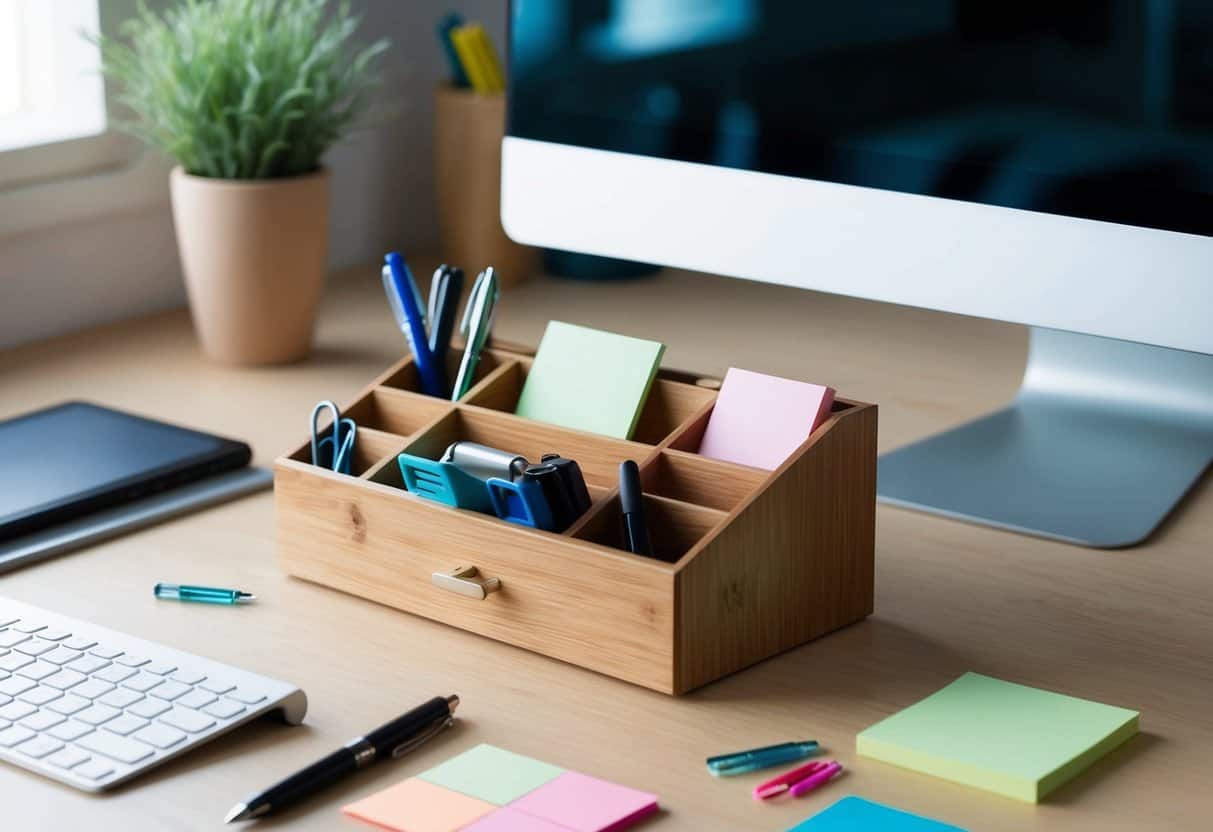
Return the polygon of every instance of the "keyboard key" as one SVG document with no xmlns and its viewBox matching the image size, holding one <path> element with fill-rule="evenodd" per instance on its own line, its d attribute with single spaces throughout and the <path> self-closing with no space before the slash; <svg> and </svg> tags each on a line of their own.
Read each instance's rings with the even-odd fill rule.
<svg viewBox="0 0 1213 832">
<path fill-rule="evenodd" d="M 107 660 L 111 660 L 121 655 L 123 651 L 102 646 L 98 646 L 93 648 L 89 651 L 91 654 Z"/>
<path fill-rule="evenodd" d="M 176 704 L 195 709 L 200 709 L 209 704 L 217 700 L 216 696 L 204 690 L 199 689 L 195 689 L 176 700 Z"/>
<path fill-rule="evenodd" d="M 171 706 L 167 703 L 161 700 L 149 698 L 129 707 L 128 712 L 137 716 L 151 719 L 169 710 Z"/>
<path fill-rule="evenodd" d="M 213 679 L 206 679 L 197 686 L 216 694 L 223 694 L 235 689 L 235 685 L 225 681 Z"/>
<path fill-rule="evenodd" d="M 17 721 L 35 712 L 38 708 L 27 703 L 18 701 L 14 701 L 4 706 L 0 706 L 0 718 L 10 721 Z"/>
<path fill-rule="evenodd" d="M 221 700 L 203 708 L 205 712 L 222 719 L 227 719 L 243 712 L 245 707 L 235 702 L 228 700 Z"/>
<path fill-rule="evenodd" d="M 69 716 L 88 707 L 92 704 L 88 699 L 69 693 L 47 706 L 50 710 Z"/>
<path fill-rule="evenodd" d="M 68 649 L 61 645 L 42 656 L 43 660 L 58 665 L 62 665 L 80 658 L 83 654 L 79 651 Z"/>
<path fill-rule="evenodd" d="M 190 685 L 196 685 L 206 679 L 205 675 L 197 672 L 184 670 L 178 670 L 170 676 L 174 680 Z"/>
<path fill-rule="evenodd" d="M 14 725 L 0 732 L 0 747 L 10 748 L 35 737 L 36 733 L 28 729 L 18 725 Z"/>
<path fill-rule="evenodd" d="M 65 668 L 60 670 L 54 675 L 43 680 L 43 684 L 63 690 L 66 690 L 80 684 L 89 677 L 70 669 Z"/>
<path fill-rule="evenodd" d="M 77 740 L 77 745 L 86 750 L 128 764 L 133 764 L 152 755 L 155 750 L 150 746 L 127 737 L 120 736 L 102 731 L 98 731 L 84 736 Z"/>
<path fill-rule="evenodd" d="M 173 681 L 165 681 L 149 691 L 150 695 L 164 700 L 171 701 L 176 699 L 191 690 L 189 686 Z"/>
<path fill-rule="evenodd" d="M 72 693 L 89 699 L 96 699 L 105 694 L 115 689 L 114 685 L 108 683 L 94 678 L 92 678 L 72 688 Z"/>
<path fill-rule="evenodd" d="M 155 687 L 164 683 L 164 681 L 161 677 L 146 673 L 140 672 L 122 682 L 122 686 L 142 693 L 150 690 Z"/>
<path fill-rule="evenodd" d="M 12 701 L 13 697 L 6 694 L 0 694 L 0 705 L 5 705 Z"/>
<path fill-rule="evenodd" d="M 26 665 L 33 663 L 34 659 L 19 653 L 10 653 L 0 658 L 0 670 L 9 671 L 14 671 Z"/>
<path fill-rule="evenodd" d="M 65 717 L 48 710 L 43 710 L 35 713 L 27 717 L 21 721 L 22 725 L 33 730 L 41 733 L 65 721 Z"/>
<path fill-rule="evenodd" d="M 63 748 L 63 744 L 51 738 L 43 737 L 36 737 L 16 747 L 16 750 L 32 758 L 39 759 Z"/>
<path fill-rule="evenodd" d="M 13 676 L 0 682 L 0 694 L 4 694 L 10 696 L 16 696 L 36 686 L 36 682 L 17 676 Z"/>
<path fill-rule="evenodd" d="M 158 723 L 154 723 L 134 733 L 133 737 L 161 749 L 167 749 L 177 744 L 186 738 L 186 734 L 174 728 Z"/>
<path fill-rule="evenodd" d="M 0 613 L 0 628 L 8 627 L 10 625 L 20 620 L 19 617 L 8 615 L 10 614 Z"/>
<path fill-rule="evenodd" d="M 119 688 L 112 691 L 96 700 L 103 704 L 118 708 L 126 708 L 132 704 L 142 699 L 142 695 L 134 691 Z"/>
<path fill-rule="evenodd" d="M 116 658 L 115 661 L 120 664 L 133 668 L 148 664 L 150 660 L 142 657 L 125 654 Z"/>
<path fill-rule="evenodd" d="M 33 633 L 46 628 L 46 625 L 30 621 L 19 621 L 10 625 L 10 629 L 23 633 Z"/>
<path fill-rule="evenodd" d="M 40 685 L 20 695 L 18 698 L 30 704 L 37 706 L 42 706 L 55 699 L 59 698 L 63 695 L 61 691 L 42 685 Z"/>
<path fill-rule="evenodd" d="M 144 672 L 155 674 L 160 676 L 164 676 L 176 670 L 176 666 L 165 662 L 152 662 L 142 668 Z"/>
<path fill-rule="evenodd" d="M 129 668 L 118 665 L 111 665 L 92 674 L 92 677 L 106 682 L 117 683 L 137 674 L 137 671 Z"/>
<path fill-rule="evenodd" d="M 103 729 L 119 735 L 128 735 L 135 731 L 148 725 L 148 721 L 126 713 L 102 725 Z"/>
<path fill-rule="evenodd" d="M 214 720 L 200 712 L 185 708 L 175 707 L 158 717 L 160 721 L 190 733 L 197 733 L 207 729 L 215 724 Z"/>
<path fill-rule="evenodd" d="M 24 654 L 37 657 L 56 648 L 58 645 L 54 642 L 41 639 L 36 637 L 16 645 L 13 649 Z"/>
<path fill-rule="evenodd" d="M 108 666 L 110 662 L 95 656 L 89 655 L 85 655 L 69 664 L 70 668 L 86 675 L 91 674 L 100 669 Z"/>
<path fill-rule="evenodd" d="M 44 679 L 58 672 L 59 668 L 55 665 L 39 660 L 18 670 L 17 674 L 37 681 Z"/>
<path fill-rule="evenodd" d="M 38 632 L 38 637 L 53 641 L 61 641 L 73 635 L 69 631 L 58 628 L 47 628 Z"/>
<path fill-rule="evenodd" d="M 86 637 L 80 636 L 73 636 L 60 643 L 65 647 L 72 649 L 81 651 L 86 650 L 91 647 L 95 646 L 96 642 Z"/>
<path fill-rule="evenodd" d="M 95 730 L 90 726 L 74 720 L 69 720 L 50 729 L 48 733 L 53 736 L 67 742 L 75 741 L 79 737 L 89 733 Z"/>
<path fill-rule="evenodd" d="M 244 688 L 237 688 L 236 690 L 226 694 L 227 697 L 248 705 L 259 703 L 266 699 L 266 694 Z"/>
<path fill-rule="evenodd" d="M 46 758 L 47 762 L 57 767 L 65 769 L 70 769 L 90 759 L 90 755 L 78 749 L 72 748 L 64 748 Z"/>
<path fill-rule="evenodd" d="M 88 761 L 79 765 L 73 769 L 73 773 L 84 778 L 92 780 L 98 780 L 112 773 L 113 769 L 111 765 L 100 760 L 91 759 Z"/>
<path fill-rule="evenodd" d="M 107 721 L 116 717 L 122 712 L 120 710 L 104 705 L 94 703 L 88 708 L 77 713 L 75 717 L 84 722 L 94 726 L 100 725 Z"/>
<path fill-rule="evenodd" d="M 20 643 L 29 640 L 29 636 L 23 633 L 11 630 L 0 632 L 0 647 L 7 648 L 11 648 Z"/>
</svg>

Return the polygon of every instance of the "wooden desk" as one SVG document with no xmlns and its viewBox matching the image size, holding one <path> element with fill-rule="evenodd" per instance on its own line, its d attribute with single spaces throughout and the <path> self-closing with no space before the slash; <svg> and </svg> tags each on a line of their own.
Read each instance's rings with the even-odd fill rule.
<svg viewBox="0 0 1213 832">
<path fill-rule="evenodd" d="M 459 729 L 395 765 L 379 766 L 261 828 L 360 829 L 337 808 L 483 741 L 658 792 L 666 812 L 645 830 L 783 830 L 846 794 L 859 794 L 977 830 L 1157 830 L 1208 828 L 1213 796 L 1208 784 L 1213 756 L 1213 489 L 1206 481 L 1148 546 L 1126 551 L 1092 551 L 885 508 L 878 510 L 876 614 L 867 621 L 676 700 L 281 575 L 274 561 L 271 495 L 264 494 L 3 576 L 0 593 L 295 682 L 312 702 L 304 728 L 253 724 L 113 793 L 94 798 L 14 768 L 0 765 L 0 827 L 8 829 L 215 829 L 235 801 L 433 694 L 456 692 L 464 699 Z M 885 450 L 999 406 L 1015 391 L 1025 354 L 1026 334 L 1017 327 L 683 273 L 617 285 L 536 280 L 506 294 L 497 326 L 501 337 L 535 344 L 550 317 L 666 340 L 668 365 L 716 373 L 731 364 L 832 384 L 849 396 L 881 403 L 881 447 Z M 309 363 L 278 369 L 227 369 L 202 362 L 182 312 L 0 354 L 0 417 L 78 396 L 250 440 L 262 465 L 306 437 L 308 409 L 321 396 L 344 401 L 403 350 L 372 267 L 335 283 L 325 302 L 316 353 Z M 854 757 L 855 733 L 940 687 L 967 669 L 1141 710 L 1142 734 L 1041 806 L 1033 807 Z M 748 796 L 757 776 L 721 781 L 707 775 L 702 760 L 710 754 L 796 738 L 817 738 L 850 769 L 844 780 L 793 804 L 759 805 Z M 157 580 L 236 586 L 258 592 L 257 605 L 232 609 L 156 602 L 150 589 Z"/>
</svg>

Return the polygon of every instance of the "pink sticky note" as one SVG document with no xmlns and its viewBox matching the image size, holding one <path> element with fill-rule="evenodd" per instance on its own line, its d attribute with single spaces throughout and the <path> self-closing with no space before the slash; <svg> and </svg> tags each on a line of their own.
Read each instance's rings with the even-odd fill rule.
<svg viewBox="0 0 1213 832">
<path fill-rule="evenodd" d="M 768 470 L 777 469 L 830 414 L 836 392 L 831 388 L 730 367 L 723 382 L 698 451 L 700 455 Z"/>
<path fill-rule="evenodd" d="M 513 809 L 557 824 L 578 832 L 618 832 L 657 810 L 657 796 L 604 781 L 575 772 L 567 772 L 512 803 Z"/>
<path fill-rule="evenodd" d="M 395 832 L 456 832 L 497 809 L 494 805 L 446 789 L 415 778 L 411 778 L 344 807 L 342 811 L 348 815 Z"/>
<path fill-rule="evenodd" d="M 465 827 L 461 832 L 574 832 L 570 828 L 506 807 L 482 818 L 469 826 Z"/>
</svg>

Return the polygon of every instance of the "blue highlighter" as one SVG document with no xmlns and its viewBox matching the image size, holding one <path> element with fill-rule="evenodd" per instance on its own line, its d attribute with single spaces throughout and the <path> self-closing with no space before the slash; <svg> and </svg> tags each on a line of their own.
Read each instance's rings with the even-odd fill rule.
<svg viewBox="0 0 1213 832">
<path fill-rule="evenodd" d="M 729 776 L 741 774 L 771 767 L 798 760 L 816 753 L 820 749 L 817 741 L 802 741 L 785 743 L 708 758 L 706 762 L 708 770 L 713 776 Z"/>
<path fill-rule="evenodd" d="M 415 282 L 407 265 L 399 252 L 391 252 L 386 255 L 382 275 L 386 295 L 399 327 L 406 337 L 412 350 L 423 390 L 428 395 L 447 399 L 449 392 L 445 371 L 435 358 L 429 346 L 424 317 L 418 299 Z"/>
</svg>

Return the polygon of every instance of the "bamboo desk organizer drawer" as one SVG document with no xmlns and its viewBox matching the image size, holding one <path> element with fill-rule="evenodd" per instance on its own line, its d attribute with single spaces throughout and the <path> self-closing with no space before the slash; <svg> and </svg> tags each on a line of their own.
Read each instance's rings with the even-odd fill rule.
<svg viewBox="0 0 1213 832">
<path fill-rule="evenodd" d="M 828 420 L 773 473 L 695 455 L 716 394 L 669 371 L 658 375 L 631 442 L 524 419 L 513 414 L 532 356 L 496 348 L 484 354 L 475 385 L 458 404 L 422 395 L 411 358 L 400 362 L 367 387 L 345 412 L 359 425 L 351 476 L 311 466 L 308 443 L 275 463 L 277 543 L 280 563 L 287 573 L 670 694 L 683 693 L 868 616 L 873 606 L 877 407 L 840 398 Z M 470 440 L 537 459 L 551 451 L 579 461 L 593 500 L 592 508 L 563 534 L 544 532 L 430 501 L 405 491 L 396 458 L 403 451 L 436 459 L 455 440 Z M 640 463 L 649 528 L 657 558 L 640 557 L 621 549 L 618 464 L 628 458 Z M 476 567 L 466 578 L 441 579 L 458 567 Z M 477 582 L 494 580 L 500 590 L 485 594 Z"/>
</svg>

